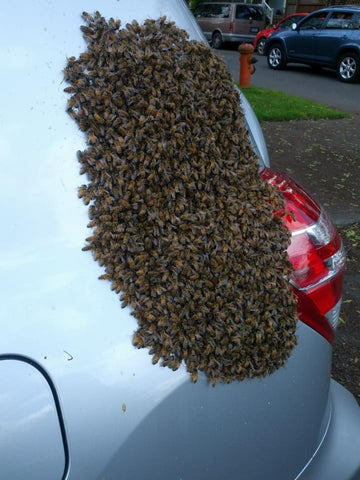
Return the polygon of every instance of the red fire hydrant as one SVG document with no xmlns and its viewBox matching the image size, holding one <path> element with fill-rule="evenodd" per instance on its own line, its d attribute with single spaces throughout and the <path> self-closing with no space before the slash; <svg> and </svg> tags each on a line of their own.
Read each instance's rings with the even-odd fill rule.
<svg viewBox="0 0 360 480">
<path fill-rule="evenodd" d="M 250 75 L 255 72 L 255 68 L 253 64 L 258 60 L 252 58 L 252 54 L 254 51 L 253 45 L 245 43 L 239 45 L 238 50 L 240 53 L 240 87 L 249 88 L 250 86 Z"/>
</svg>

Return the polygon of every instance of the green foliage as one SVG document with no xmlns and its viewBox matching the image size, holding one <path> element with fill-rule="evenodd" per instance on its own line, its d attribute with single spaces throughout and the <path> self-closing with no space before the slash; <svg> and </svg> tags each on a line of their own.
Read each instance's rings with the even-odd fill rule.
<svg viewBox="0 0 360 480">
<path fill-rule="evenodd" d="M 253 108 L 257 116 L 260 121 L 279 121 L 320 119 L 327 118 L 331 119 L 348 118 L 352 116 L 349 114 L 322 104 L 291 95 L 286 94 L 280 91 L 264 89 L 259 87 L 251 86 L 250 88 L 242 89 L 242 91 Z"/>
<path fill-rule="evenodd" d="M 343 229 L 342 233 L 344 234 L 352 247 L 358 247 L 360 244 L 360 230 L 359 225 L 355 224 L 354 225 Z"/>
<path fill-rule="evenodd" d="M 192 11 L 194 11 L 197 6 L 201 1 L 202 0 L 189 0 L 189 2 L 188 2 Z"/>
</svg>

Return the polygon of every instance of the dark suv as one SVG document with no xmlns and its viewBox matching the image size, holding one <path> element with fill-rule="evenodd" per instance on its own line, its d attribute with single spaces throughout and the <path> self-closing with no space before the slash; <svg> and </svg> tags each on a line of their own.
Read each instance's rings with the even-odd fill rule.
<svg viewBox="0 0 360 480">
<path fill-rule="evenodd" d="M 268 64 L 272 69 L 283 69 L 286 64 L 291 62 L 307 64 L 313 66 L 335 69 L 340 80 L 346 82 L 356 82 L 360 76 L 360 6 L 336 6 L 315 11 L 297 24 L 293 24 L 291 30 L 285 30 L 274 34 L 266 41 L 264 52 L 267 56 Z"/>
</svg>

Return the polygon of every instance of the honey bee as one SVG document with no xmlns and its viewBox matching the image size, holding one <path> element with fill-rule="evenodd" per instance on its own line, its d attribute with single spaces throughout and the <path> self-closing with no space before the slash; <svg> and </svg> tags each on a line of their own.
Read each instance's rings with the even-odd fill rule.
<svg viewBox="0 0 360 480">
<path fill-rule="evenodd" d="M 97 138 L 94 133 L 95 132 L 89 132 L 88 137 L 88 142 L 91 144 L 95 144 L 97 140 Z"/>
<path fill-rule="evenodd" d="M 110 280 L 111 278 L 112 277 L 108 274 L 104 274 L 100 276 L 97 278 L 100 280 Z"/>
<path fill-rule="evenodd" d="M 82 17 L 89 22 L 92 22 L 94 20 L 93 16 L 88 13 L 89 12 L 83 11 L 82 13 Z"/>
<path fill-rule="evenodd" d="M 91 250 L 96 261 L 105 266 L 105 273 L 98 278 L 111 281 L 111 287 L 120 297 L 123 306 L 130 305 L 140 327 L 132 339 L 135 347 L 148 349 L 154 362 L 175 370 L 184 362 L 193 382 L 197 382 L 199 370 L 205 373 L 212 385 L 268 374 L 285 363 L 295 343 L 296 303 L 286 280 L 292 267 L 285 253 L 290 237 L 279 216 L 273 216 L 272 211 L 285 211 L 283 199 L 276 188 L 262 181 L 238 105 L 239 100 L 221 60 L 200 42 L 188 42 L 186 33 L 164 17 L 158 20 L 148 19 L 141 25 L 134 21 L 120 30 L 120 21 L 110 18 L 107 22 L 98 11 L 91 15 L 83 12 L 86 25 L 82 29 L 88 49 L 77 58 L 70 56 L 63 74 L 70 85 L 64 90 L 73 95 L 68 102 L 67 111 L 87 137 L 88 149 L 77 154 L 82 173 L 87 175 L 90 184 L 79 186 L 78 195 L 89 206 L 90 228 L 94 229 L 83 250 Z M 174 57 L 179 65 L 174 68 Z M 141 80 L 136 71 L 142 71 Z"/>
<path fill-rule="evenodd" d="M 138 348 L 142 348 L 144 346 L 144 342 L 142 338 L 139 333 L 135 333 L 134 337 L 133 338 L 133 345 L 137 347 Z"/>
</svg>

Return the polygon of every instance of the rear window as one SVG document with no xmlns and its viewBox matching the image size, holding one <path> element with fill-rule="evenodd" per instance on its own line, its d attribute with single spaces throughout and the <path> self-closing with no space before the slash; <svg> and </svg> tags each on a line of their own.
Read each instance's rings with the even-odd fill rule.
<svg viewBox="0 0 360 480">
<path fill-rule="evenodd" d="M 262 21 L 263 19 L 263 11 L 260 7 L 256 7 L 251 5 L 238 5 L 236 8 L 235 18 L 237 19 L 256 20 Z"/>
<path fill-rule="evenodd" d="M 353 15 L 352 24 L 352 29 L 360 29 L 360 13 L 357 13 Z"/>
<path fill-rule="evenodd" d="M 217 18 L 228 18 L 230 14 L 230 4 L 203 4 L 198 6 L 195 10 L 194 14 L 196 17 Z"/>
<path fill-rule="evenodd" d="M 359 23 L 360 17 L 359 19 L 360 14 L 355 13 L 351 12 L 333 12 L 330 17 L 326 25 L 326 29 L 359 29 Z"/>
</svg>

